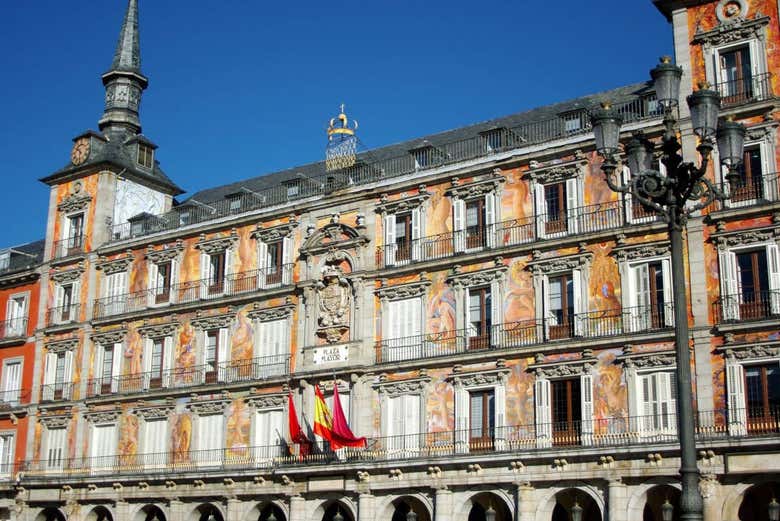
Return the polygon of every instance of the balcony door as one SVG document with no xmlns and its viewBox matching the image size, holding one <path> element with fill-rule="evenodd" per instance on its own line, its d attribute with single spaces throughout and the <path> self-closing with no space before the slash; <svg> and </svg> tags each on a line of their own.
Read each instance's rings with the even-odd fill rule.
<svg viewBox="0 0 780 521">
<path fill-rule="evenodd" d="M 738 170 L 740 178 L 737 186 L 732 188 L 729 200 L 733 203 L 738 203 L 744 201 L 760 200 L 765 198 L 763 183 L 764 179 L 763 162 L 760 145 L 745 147 L 743 161 Z"/>
<path fill-rule="evenodd" d="M 494 419 L 495 415 L 495 398 L 494 391 L 492 390 L 471 391 L 469 394 L 469 448 L 470 452 L 475 452 L 487 450 L 492 450 L 495 427 Z"/>
<path fill-rule="evenodd" d="M 555 380 L 551 382 L 552 428 L 553 444 L 563 446 L 580 444 L 582 420 L 581 406 L 582 408 L 580 377 L 571 379 Z"/>
<path fill-rule="evenodd" d="M 468 315 L 469 349 L 482 349 L 490 347 L 490 336 L 492 325 L 491 315 L 493 307 L 491 289 L 490 287 L 483 287 L 479 288 L 469 288 L 468 293 Z"/>
<path fill-rule="evenodd" d="M 736 258 L 737 263 L 740 305 L 740 317 L 744 319 L 758 319 L 766 317 L 769 313 L 769 281 L 766 249 L 737 253 Z"/>
<path fill-rule="evenodd" d="M 744 367 L 745 383 L 745 396 L 747 412 L 747 428 L 749 433 L 761 433 L 780 432 L 780 365 L 775 362 L 770 364 L 748 366 Z"/>
<path fill-rule="evenodd" d="M 746 45 L 719 52 L 720 62 L 720 72 L 721 76 L 720 80 L 723 86 L 721 90 L 722 100 L 725 103 L 737 103 L 746 101 L 753 97 L 752 88 L 752 69 L 750 51 L 749 47 Z"/>
</svg>

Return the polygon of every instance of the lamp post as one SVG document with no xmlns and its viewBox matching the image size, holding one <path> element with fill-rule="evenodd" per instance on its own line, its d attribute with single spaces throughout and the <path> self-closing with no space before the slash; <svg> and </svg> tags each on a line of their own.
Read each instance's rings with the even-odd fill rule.
<svg viewBox="0 0 780 521">
<path fill-rule="evenodd" d="M 768 506 L 768 515 L 769 521 L 780 521 L 780 505 L 774 496 Z"/>
<path fill-rule="evenodd" d="M 703 500 L 698 488 L 699 478 L 695 446 L 695 430 L 693 413 L 685 271 L 683 256 L 683 230 L 690 214 L 704 208 L 716 200 L 724 200 L 729 196 L 705 176 L 716 136 L 722 162 L 727 170 L 727 179 L 732 186 L 740 179 L 737 169 L 741 161 L 745 130 L 743 125 L 730 121 L 718 125 L 719 95 L 705 84 L 687 98 L 694 132 L 699 138 L 698 152 L 701 157 L 700 166 L 684 161 L 677 135 L 677 121 L 672 112 L 678 102 L 682 69 L 671 63 L 671 58 L 663 57 L 660 64 L 651 71 L 658 102 L 663 108 L 665 130 L 660 148 L 662 152 L 661 161 L 666 168 L 666 176 L 651 168 L 655 145 L 638 132 L 626 146 L 627 161 L 631 169 L 631 179 L 625 184 L 616 179 L 620 129 L 623 117 L 607 104 L 592 113 L 592 124 L 598 153 L 604 160 L 602 166 L 608 186 L 615 192 L 627 194 L 661 216 L 668 226 L 671 249 L 675 334 L 678 436 L 680 441 L 682 494 L 680 500 L 681 521 L 703 520 Z"/>
<path fill-rule="evenodd" d="M 583 509 L 575 499 L 574 504 L 571 509 L 571 521 L 582 521 Z"/>
<path fill-rule="evenodd" d="M 673 514 L 674 508 L 667 497 L 665 501 L 662 505 L 661 508 L 662 517 L 662 521 L 673 521 Z"/>
</svg>

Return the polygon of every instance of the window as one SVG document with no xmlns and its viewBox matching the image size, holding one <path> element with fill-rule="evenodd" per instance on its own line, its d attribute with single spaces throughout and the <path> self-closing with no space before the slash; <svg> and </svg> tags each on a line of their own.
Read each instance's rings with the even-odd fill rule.
<svg viewBox="0 0 780 521">
<path fill-rule="evenodd" d="M 574 302 L 575 295 L 574 280 L 572 274 L 564 274 L 548 278 L 549 293 L 548 298 L 548 312 L 546 318 L 548 325 L 549 338 L 554 339 L 568 338 L 572 336 L 574 332 L 573 330 L 574 318 L 576 312 Z"/>
<path fill-rule="evenodd" d="M 497 208 L 497 195 L 493 191 L 481 197 L 467 200 L 456 198 L 452 201 L 453 209 L 453 232 L 454 248 L 456 252 L 460 252 L 494 246 L 496 242 L 496 225 L 498 221 Z"/>
<path fill-rule="evenodd" d="M 70 255 L 75 253 L 79 253 L 82 251 L 84 230 L 84 215 L 80 213 L 68 217 L 66 223 L 67 224 L 66 247 L 65 255 Z"/>
<path fill-rule="evenodd" d="M 672 301 L 671 267 L 669 259 L 659 259 L 629 266 L 629 289 L 628 310 L 631 322 L 626 325 L 628 330 L 635 331 L 660 328 L 674 325 L 674 315 Z"/>
<path fill-rule="evenodd" d="M 578 178 L 571 178 L 563 182 L 550 183 L 546 184 L 536 183 L 535 194 L 537 213 L 537 232 L 540 237 L 559 236 L 568 233 L 577 233 L 579 226 L 578 214 L 581 210 L 579 206 L 581 201 Z"/>
<path fill-rule="evenodd" d="M 484 450 L 492 449 L 495 425 L 494 421 L 495 409 L 495 399 L 493 390 L 484 390 L 480 391 L 474 391 L 469 393 L 469 446 L 471 451 Z"/>
<path fill-rule="evenodd" d="M 579 379 L 566 379 L 564 380 L 556 380 L 551 382 L 551 391 L 553 444 L 568 445 L 575 444 L 579 438 L 581 417 L 581 391 Z"/>
<path fill-rule="evenodd" d="M 300 191 L 299 183 L 297 182 L 292 182 L 286 183 L 286 192 L 288 199 L 294 199 L 299 195 Z"/>
<path fill-rule="evenodd" d="M 26 331 L 27 307 L 27 295 L 14 295 L 9 298 L 7 303 L 5 333 L 4 337 L 15 337 L 25 335 Z"/>
<path fill-rule="evenodd" d="M 411 213 L 404 213 L 395 216 L 395 258 L 396 262 L 401 262 L 411 260 L 412 223 L 412 217 Z"/>
<path fill-rule="evenodd" d="M 147 145 L 139 143 L 138 146 L 138 164 L 143 167 L 151 169 L 153 166 L 153 148 Z"/>
<path fill-rule="evenodd" d="M 222 293 L 224 288 L 225 262 L 225 252 L 208 255 L 208 273 L 207 282 L 209 294 L 213 294 Z"/>
<path fill-rule="evenodd" d="M 643 434 L 656 434 L 660 431 L 667 433 L 676 431 L 677 422 L 676 415 L 676 374 L 672 371 L 665 371 L 637 375 L 639 404 L 638 411 L 641 417 L 638 424 Z"/>
<path fill-rule="evenodd" d="M 413 457 L 417 452 L 421 443 L 424 430 L 421 426 L 421 396 L 413 394 L 388 397 L 386 404 L 382 409 L 385 436 L 387 437 L 387 445 L 388 457 L 394 458 Z"/>
<path fill-rule="evenodd" d="M 105 424 L 103 425 L 92 425 L 91 429 L 92 433 L 92 437 L 90 445 L 90 455 L 92 459 L 90 466 L 93 470 L 102 468 L 109 469 L 114 466 L 116 453 L 117 439 L 117 430 L 115 424 Z"/>
<path fill-rule="evenodd" d="M 46 459 L 47 469 L 52 470 L 62 470 L 64 466 L 64 462 L 67 452 L 67 434 L 65 428 L 51 428 L 46 430 Z"/>
<path fill-rule="evenodd" d="M 168 422 L 166 418 L 150 418 L 143 421 L 143 431 L 142 444 L 143 455 L 138 457 L 143 458 L 142 463 L 145 468 L 162 468 L 167 464 Z"/>
<path fill-rule="evenodd" d="M 419 358 L 422 354 L 420 351 L 422 347 L 422 300 L 418 297 L 406 299 L 388 301 L 387 306 L 387 315 L 384 322 L 385 328 L 385 351 L 382 355 L 382 361 L 393 361 Z"/>
<path fill-rule="evenodd" d="M 221 465 L 224 446 L 224 417 L 221 413 L 211 415 L 197 417 L 197 449 L 199 452 L 196 463 L 204 466 Z"/>
<path fill-rule="evenodd" d="M 159 387 L 162 380 L 162 363 L 164 344 L 162 339 L 154 339 L 152 344 L 151 359 L 151 387 Z"/>
<path fill-rule="evenodd" d="M 78 293 L 77 288 L 79 287 L 78 283 L 71 283 L 67 284 L 61 284 L 56 287 L 55 292 L 55 307 L 52 311 L 51 322 L 57 324 L 70 322 L 78 320 L 78 308 L 77 297 Z"/>
<path fill-rule="evenodd" d="M 47 352 L 45 360 L 43 391 L 43 400 L 58 400 L 71 398 L 72 383 L 73 352 L 69 350 L 58 352 Z"/>
<path fill-rule="evenodd" d="M 15 443 L 15 437 L 13 433 L 2 433 L 0 436 L 0 474 L 7 476 L 11 475 L 14 470 L 14 463 L 13 459 Z"/>
<path fill-rule="evenodd" d="M 569 113 L 561 116 L 564 124 L 564 132 L 568 134 L 577 132 L 584 128 L 584 121 L 585 113 L 582 111 L 578 111 L 576 112 Z"/>
<path fill-rule="evenodd" d="M 15 405 L 19 403 L 21 386 L 22 368 L 22 360 L 6 360 L 3 365 L 2 384 L 2 396 L 0 400 L 6 404 Z"/>
<path fill-rule="evenodd" d="M 150 279 L 152 292 L 154 296 L 154 304 L 164 304 L 170 302 L 171 294 L 173 264 L 172 260 L 158 264 L 152 264 L 150 272 Z"/>
<path fill-rule="evenodd" d="M 553 445 L 574 445 L 581 444 L 586 445 L 592 443 L 593 423 L 593 401 L 592 378 L 591 374 L 583 374 L 576 378 L 572 378 L 556 380 L 549 380 L 543 377 L 538 377 L 535 384 L 536 433 L 539 446 L 546 447 Z"/>
<path fill-rule="evenodd" d="M 173 338 L 169 336 L 164 337 L 157 337 L 150 339 L 148 337 L 144 343 L 144 350 L 142 355 L 143 377 L 144 389 L 153 388 L 168 387 L 172 384 L 171 380 L 172 376 L 173 360 Z"/>
<path fill-rule="evenodd" d="M 242 204 L 242 200 L 240 196 L 236 197 L 234 197 L 229 200 L 229 210 L 231 213 L 235 213 L 240 212 Z"/>
<path fill-rule="evenodd" d="M 771 364 L 744 366 L 745 384 L 745 392 L 747 415 L 747 427 L 749 432 L 759 432 L 772 426 L 776 432 L 780 419 L 780 366 L 776 362 Z"/>
<path fill-rule="evenodd" d="M 220 328 L 218 329 L 209 330 L 204 333 L 205 338 L 203 363 L 204 365 L 204 379 L 205 383 L 214 383 L 218 381 L 224 381 L 226 376 L 227 361 L 229 345 L 227 328 Z"/>
<path fill-rule="evenodd" d="M 730 200 L 731 206 L 739 206 L 739 202 L 761 200 L 765 198 L 764 181 L 764 168 L 761 147 L 757 144 L 745 146 L 743 161 L 737 170 L 740 177 L 736 187 L 731 187 Z"/>
<path fill-rule="evenodd" d="M 545 227 L 546 233 L 551 234 L 561 232 L 566 230 L 566 186 L 562 182 L 544 186 L 545 213 L 547 217 Z"/>
<path fill-rule="evenodd" d="M 778 246 L 773 243 L 764 246 L 721 252 L 720 254 L 723 316 L 724 320 L 755 320 L 768 318 L 773 315 L 780 314 L 780 259 L 778 259 Z"/>
<path fill-rule="evenodd" d="M 635 223 L 652 221 L 657 219 L 657 215 L 654 210 L 645 206 L 640 200 L 629 193 L 624 194 L 626 218 L 629 223 Z M 662 176 L 666 176 L 666 167 L 661 163 L 659 159 L 655 159 L 652 164 L 651 169 L 655 171 L 660 172 Z M 626 165 L 622 171 L 623 182 L 627 185 L 631 183 L 632 173 Z"/>
<path fill-rule="evenodd" d="M 9 269 L 10 265 L 10 251 L 5 250 L 7 251 L 0 251 L 0 271 L 3 271 Z"/>
<path fill-rule="evenodd" d="M 258 410 L 255 415 L 254 436 L 254 448 L 256 462 L 271 462 L 275 458 L 284 454 L 284 448 L 285 442 L 284 433 L 286 428 L 284 422 L 285 418 L 283 409 Z"/>
<path fill-rule="evenodd" d="M 441 160 L 441 154 L 434 146 L 426 146 L 410 151 L 414 158 L 416 169 L 422 169 L 434 166 Z"/>
<path fill-rule="evenodd" d="M 117 393 L 119 386 L 119 382 L 120 368 L 123 346 L 122 342 L 112 344 L 100 344 L 96 346 L 94 374 L 95 374 L 94 388 L 92 391 L 95 395 L 104 394 Z"/>
<path fill-rule="evenodd" d="M 191 214 L 189 210 L 181 210 L 179 213 L 179 225 L 181 226 L 185 226 L 191 223 Z"/>
<path fill-rule="evenodd" d="M 485 150 L 488 152 L 500 151 L 505 145 L 504 133 L 508 133 L 506 129 L 500 128 L 480 133 Z"/>
<path fill-rule="evenodd" d="M 469 348 L 474 349 L 479 349 L 486 348 L 490 346 L 492 304 L 491 291 L 490 287 L 484 287 L 480 288 L 469 288 L 468 293 L 468 318 Z"/>
<path fill-rule="evenodd" d="M 265 321 L 260 322 L 255 344 L 256 360 L 254 372 L 254 378 L 265 378 L 282 375 L 287 371 L 287 361 L 290 350 L 290 340 L 289 331 L 291 326 L 288 319 L 281 319 L 277 320 Z"/>
<path fill-rule="evenodd" d="M 281 283 L 282 267 L 282 261 L 283 245 L 281 241 L 268 243 L 267 248 L 266 271 L 266 285 L 273 285 Z"/>
<path fill-rule="evenodd" d="M 485 230 L 486 217 L 485 212 L 485 199 L 477 199 L 466 202 L 466 246 L 468 249 L 484 247 L 486 235 Z"/>
<path fill-rule="evenodd" d="M 105 276 L 105 284 L 103 290 L 103 311 L 105 315 L 113 315 L 122 313 L 127 311 L 127 272 L 116 272 Z"/>
<path fill-rule="evenodd" d="M 385 241 L 384 252 L 384 262 L 386 266 L 400 265 L 413 261 L 421 260 L 422 224 L 421 208 L 417 207 L 408 212 L 402 212 L 395 214 L 390 213 L 385 215 L 384 222 Z"/>
<path fill-rule="evenodd" d="M 259 279 L 258 284 L 261 289 L 283 285 L 288 285 L 292 283 L 293 245 L 293 238 L 289 235 L 279 240 L 272 240 L 264 241 L 258 237 L 258 257 Z"/>
<path fill-rule="evenodd" d="M 723 103 L 732 104 L 747 101 L 753 97 L 753 75 L 750 49 L 748 44 L 719 51 L 720 85 L 720 91 Z"/>
</svg>

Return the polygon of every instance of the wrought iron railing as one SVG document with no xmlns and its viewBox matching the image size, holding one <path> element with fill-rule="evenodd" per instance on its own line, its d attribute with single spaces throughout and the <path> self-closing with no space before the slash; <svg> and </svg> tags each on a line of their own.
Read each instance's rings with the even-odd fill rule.
<svg viewBox="0 0 780 521">
<path fill-rule="evenodd" d="M 50 384 L 45 384 L 40 387 L 41 392 L 40 396 L 40 400 L 44 402 L 66 400 L 70 400 L 74 398 L 74 393 L 75 387 L 73 383 L 69 382 L 58 382 Z"/>
<path fill-rule="evenodd" d="M 205 279 L 185 282 L 163 287 L 98 299 L 94 301 L 93 316 L 96 319 L 140 311 L 151 307 L 187 303 L 223 297 L 230 297 L 262 290 L 292 285 L 294 264 L 290 263 L 279 267 L 228 274 L 219 280 Z"/>
<path fill-rule="evenodd" d="M 410 461 L 475 454 L 504 454 L 521 451 L 547 453 L 563 450 L 616 447 L 641 451 L 648 445 L 669 445 L 671 449 L 678 446 L 676 414 L 655 414 L 640 416 L 619 416 L 576 421 L 554 422 L 418 433 L 405 435 L 368 438 L 365 447 L 331 450 L 326 443 L 289 444 L 283 441 L 272 445 L 249 447 L 167 452 L 150 454 L 133 454 L 51 460 L 28 460 L 22 466 L 27 478 L 54 476 L 178 473 L 232 471 L 315 465 L 330 465 L 342 463 L 376 463 L 406 460 Z M 720 410 L 696 413 L 695 422 L 697 442 L 708 442 L 780 436 L 780 415 L 762 415 L 759 422 L 752 424 L 745 410 L 732 413 Z M 744 428 L 734 429 L 735 422 L 739 422 Z"/>
<path fill-rule="evenodd" d="M 79 303 L 73 303 L 71 304 L 47 309 L 46 316 L 46 323 L 47 327 L 72 323 L 80 321 L 80 315 L 81 307 Z"/>
<path fill-rule="evenodd" d="M 757 206 L 769 204 L 780 201 L 780 174 L 773 172 L 741 179 L 736 186 L 732 186 L 728 183 L 722 183 L 717 186 L 730 196 L 726 201 L 716 201 L 715 210 L 721 210 L 727 208 L 739 208 L 751 206 Z"/>
<path fill-rule="evenodd" d="M 721 96 L 720 100 L 722 108 L 726 108 L 761 101 L 765 101 L 773 98 L 771 81 L 772 77 L 771 73 L 763 73 L 765 74 L 747 75 L 745 77 L 718 83 L 714 87 Z"/>
<path fill-rule="evenodd" d="M 286 181 L 282 184 L 242 195 L 238 202 L 226 199 L 205 204 L 190 204 L 177 207 L 165 214 L 153 216 L 131 223 L 121 223 L 111 226 L 110 241 L 119 241 L 175 229 L 192 224 L 208 221 L 235 214 L 283 204 L 310 197 L 327 195 L 341 189 L 405 175 L 418 171 L 476 159 L 504 151 L 564 138 L 591 133 L 588 115 L 584 111 L 577 129 L 567 128 L 565 121 L 559 117 L 536 121 L 510 128 L 500 129 L 498 137 L 492 137 L 490 132 L 479 134 L 469 138 L 417 149 L 411 152 L 369 163 L 360 159 L 355 165 L 335 172 L 325 172 L 323 162 L 323 173 Z M 659 119 L 662 115 L 651 95 L 631 99 L 615 105 L 628 123 L 652 119 Z"/>
<path fill-rule="evenodd" d="M 84 253 L 85 238 L 82 234 L 57 241 L 54 244 L 54 252 L 55 258 L 63 258 Z"/>
<path fill-rule="evenodd" d="M 140 393 L 158 389 L 177 388 L 216 383 L 227 383 L 257 381 L 290 374 L 290 354 L 281 354 L 213 364 L 205 364 L 196 366 L 117 376 L 90 379 L 87 384 L 87 397 L 93 397 L 120 394 Z"/>
<path fill-rule="evenodd" d="M 435 358 L 482 350 L 503 349 L 535 345 L 555 341 L 582 338 L 595 338 L 668 329 L 673 328 L 673 305 L 669 303 L 657 308 L 648 306 L 632 307 L 566 315 L 561 318 L 544 318 L 486 326 L 483 332 L 473 329 L 454 330 L 392 339 L 384 339 L 376 343 L 376 362 L 382 363 Z"/>
<path fill-rule="evenodd" d="M 28 317 L 21 317 L 0 322 L 0 341 L 8 340 L 26 337 L 27 335 Z"/>
<path fill-rule="evenodd" d="M 780 318 L 780 290 L 762 291 L 743 290 L 740 294 L 722 295 L 714 304 L 714 314 L 717 322 L 743 322 L 756 321 Z"/>
<path fill-rule="evenodd" d="M 0 391 L 0 411 L 10 409 L 18 406 L 30 403 L 31 395 L 32 394 L 29 388 L 27 389 L 13 389 Z"/>
</svg>

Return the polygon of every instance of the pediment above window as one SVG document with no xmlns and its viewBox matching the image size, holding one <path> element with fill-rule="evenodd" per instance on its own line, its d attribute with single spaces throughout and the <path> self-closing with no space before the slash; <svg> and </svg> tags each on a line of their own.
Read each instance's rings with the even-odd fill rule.
<svg viewBox="0 0 780 521">
<path fill-rule="evenodd" d="M 198 311 L 195 318 L 190 321 L 190 323 L 194 328 L 202 330 L 209 330 L 227 328 L 231 326 L 235 319 L 237 314 L 235 308 L 231 308 L 227 313 L 209 316 L 204 316 L 201 311 Z"/>
<path fill-rule="evenodd" d="M 565 162 L 542 165 L 532 162 L 528 171 L 524 174 L 532 180 L 538 183 L 545 184 L 550 184 L 562 182 L 569 179 L 581 176 L 584 172 L 584 169 L 587 164 L 586 160 L 579 159 L 569 162 Z"/>
<path fill-rule="evenodd" d="M 503 259 L 499 257 L 494 261 L 495 267 L 465 272 L 459 264 L 455 266 L 447 277 L 446 282 L 453 287 L 473 287 L 477 286 L 488 285 L 493 282 L 503 282 L 509 267 L 503 264 Z"/>
<path fill-rule="evenodd" d="M 250 234 L 251 238 L 260 240 L 265 243 L 271 243 L 280 241 L 291 235 L 294 229 L 298 226 L 298 222 L 292 219 L 290 222 L 270 227 L 263 228 L 261 224 L 258 224 L 255 230 Z"/>
<path fill-rule="evenodd" d="M 454 373 L 448 376 L 446 380 L 451 382 L 455 388 L 474 388 L 499 385 L 506 385 L 512 370 L 508 368 L 496 368 L 498 369 Z"/>
<path fill-rule="evenodd" d="M 262 308 L 259 303 L 255 303 L 253 309 L 247 313 L 247 317 L 251 320 L 257 320 L 261 322 L 266 322 L 285 319 L 291 317 L 296 306 L 288 299 L 285 305 Z"/>
<path fill-rule="evenodd" d="M 84 412 L 84 419 L 90 423 L 95 424 L 107 424 L 116 423 L 120 416 L 120 411 L 115 409 L 111 410 L 102 410 L 98 411 L 92 410 Z"/>
<path fill-rule="evenodd" d="M 41 415 L 39 418 L 40 423 L 44 425 L 48 429 L 67 428 L 72 420 L 72 416 L 70 414 L 70 409 L 62 414 L 45 415 Z"/>
<path fill-rule="evenodd" d="M 422 376 L 414 378 L 399 380 L 389 380 L 386 374 L 381 374 L 378 381 L 371 386 L 381 395 L 392 397 L 414 394 L 424 394 L 428 389 L 431 382 L 431 378 L 427 376 Z"/>
<path fill-rule="evenodd" d="M 63 271 L 57 271 L 51 272 L 50 277 L 53 281 L 59 284 L 64 284 L 80 280 L 81 277 L 85 270 L 83 265 L 79 264 L 77 268 L 69 270 Z"/>
<path fill-rule="evenodd" d="M 219 236 L 207 239 L 205 234 L 201 234 L 199 239 L 195 246 L 196 249 L 200 249 L 203 253 L 210 254 L 216 254 L 224 252 L 235 244 L 239 239 L 237 231 L 234 227 L 228 236 Z"/>
<path fill-rule="evenodd" d="M 626 367 L 631 368 L 643 369 L 650 368 L 668 368 L 676 366 L 676 358 L 674 350 L 655 351 L 647 352 L 635 352 L 631 346 L 626 346 L 623 350 L 622 354 L 616 357 L 616 360 L 622 362 Z"/>
<path fill-rule="evenodd" d="M 429 280 L 421 280 L 421 281 L 392 285 L 383 286 L 375 291 L 376 295 L 383 301 L 392 301 L 418 297 L 425 295 L 427 290 L 433 283 Z"/>
<path fill-rule="evenodd" d="M 75 350 L 79 344 L 79 338 L 70 338 L 68 339 L 53 341 L 46 343 L 45 346 L 48 352 L 53 353 L 58 353 Z"/>
<path fill-rule="evenodd" d="M 210 415 L 223 414 L 230 403 L 230 399 L 216 399 L 218 400 L 198 401 L 187 404 L 186 408 L 199 416 L 206 416 Z"/>
<path fill-rule="evenodd" d="M 87 208 L 92 199 L 90 195 L 83 193 L 79 190 L 74 192 L 62 200 L 57 207 L 58 211 L 67 214 L 75 212 L 82 211 Z"/>
<path fill-rule="evenodd" d="M 501 169 L 495 169 L 492 173 L 474 177 L 471 181 L 463 182 L 457 177 L 451 178 L 451 187 L 445 191 L 445 195 L 465 200 L 481 197 L 487 194 L 495 192 L 506 182 L 506 178 L 501 174 Z"/>
<path fill-rule="evenodd" d="M 283 393 L 273 393 L 275 394 L 259 395 L 254 395 L 245 397 L 244 400 L 246 404 L 258 410 L 269 409 L 276 409 L 284 407 L 286 404 L 288 399 L 288 395 Z"/>
<path fill-rule="evenodd" d="M 771 343 L 753 344 L 743 344 L 725 345 L 718 348 L 718 351 L 724 354 L 725 358 L 733 360 L 744 361 L 750 361 L 775 360 L 780 358 L 780 344 L 776 342 Z"/>
<path fill-rule="evenodd" d="M 543 378 L 552 379 L 574 377 L 591 374 L 593 369 L 598 362 L 597 358 L 593 355 L 591 351 L 587 350 L 582 354 L 582 358 L 566 360 L 558 360 L 551 362 L 544 362 L 545 358 L 543 354 L 537 354 L 535 358 L 536 362 L 528 366 L 528 370 L 534 372 L 538 378 Z"/>
<path fill-rule="evenodd" d="M 707 46 L 715 47 L 730 43 L 742 41 L 753 38 L 764 39 L 765 35 L 764 29 L 770 22 L 770 17 L 756 13 L 755 17 L 749 20 L 743 17 L 736 17 L 731 21 L 723 22 L 714 28 L 707 31 L 702 31 L 698 28 L 691 43 Z M 741 2 L 744 0 L 731 0 Z"/>
<path fill-rule="evenodd" d="M 109 259 L 105 257 L 100 258 L 96 264 L 96 269 L 103 271 L 105 275 L 110 275 L 116 273 L 126 272 L 133 261 L 132 252 L 128 251 L 125 256 L 113 259 Z"/>
<path fill-rule="evenodd" d="M 426 191 L 426 185 L 419 185 L 417 193 L 410 194 L 403 192 L 398 199 L 390 200 L 387 194 L 382 194 L 376 208 L 377 212 L 383 214 L 395 214 L 409 212 L 420 207 L 431 197 L 430 193 Z"/>
<path fill-rule="evenodd" d="M 101 331 L 97 328 L 90 337 L 93 342 L 98 345 L 111 345 L 124 342 L 128 332 L 126 328 L 109 331 Z"/>
<path fill-rule="evenodd" d="M 670 256 L 670 244 L 667 242 L 655 242 L 653 243 L 648 243 L 624 245 L 617 246 L 612 250 L 612 254 L 621 262 L 638 260 L 659 257 Z"/>
<path fill-rule="evenodd" d="M 712 240 L 719 250 L 725 250 L 733 247 L 746 246 L 774 241 L 780 234 L 780 226 L 775 226 L 768 228 L 745 230 L 741 230 L 726 232 L 719 232 L 712 235 Z"/>
<path fill-rule="evenodd" d="M 171 405 L 156 405 L 154 406 L 144 406 L 133 409 L 133 414 L 139 416 L 145 420 L 152 420 L 167 419 L 175 411 L 175 407 Z"/>
<path fill-rule="evenodd" d="M 300 249 L 300 253 L 302 257 L 321 254 L 330 251 L 342 250 L 364 246 L 370 242 L 369 238 L 362 233 L 363 228 L 356 228 L 340 222 L 338 220 L 334 220 L 317 230 L 312 232 Z"/>
<path fill-rule="evenodd" d="M 157 324 L 150 324 L 146 320 L 143 326 L 138 328 L 138 332 L 142 337 L 151 338 L 161 338 L 174 335 L 180 326 L 179 322 L 175 318 L 168 322 Z"/>
<path fill-rule="evenodd" d="M 532 260 L 527 263 L 527 266 L 534 275 L 548 275 L 558 273 L 565 273 L 577 269 L 582 270 L 587 269 L 594 255 L 589 252 L 580 253 L 573 255 L 561 257 L 542 257 L 540 253 L 534 252 Z"/>
<path fill-rule="evenodd" d="M 157 250 L 151 245 L 147 248 L 146 257 L 147 259 L 156 264 L 160 264 L 171 261 L 177 258 L 184 249 L 183 241 L 177 240 L 175 243 L 163 246 L 163 249 Z"/>
</svg>

